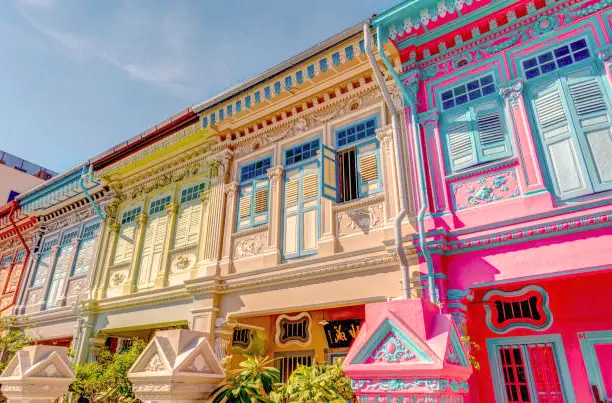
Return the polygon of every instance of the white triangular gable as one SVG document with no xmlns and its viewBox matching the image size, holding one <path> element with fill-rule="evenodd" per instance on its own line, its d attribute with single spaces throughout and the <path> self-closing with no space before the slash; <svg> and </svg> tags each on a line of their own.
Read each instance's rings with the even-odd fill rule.
<svg viewBox="0 0 612 403">
<path fill-rule="evenodd" d="M 131 368 L 130 372 L 140 373 L 141 372 L 154 372 L 171 371 L 171 367 L 167 361 L 165 356 L 154 339 L 144 350 Z"/>
<path fill-rule="evenodd" d="M 72 378 L 74 377 L 70 363 L 63 359 L 58 352 L 54 351 L 36 363 L 23 374 L 23 378 L 35 377 L 58 378 Z"/>
</svg>

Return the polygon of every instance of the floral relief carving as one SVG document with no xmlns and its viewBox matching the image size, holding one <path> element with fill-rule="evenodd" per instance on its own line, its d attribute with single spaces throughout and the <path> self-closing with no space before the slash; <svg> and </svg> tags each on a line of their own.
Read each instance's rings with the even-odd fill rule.
<svg viewBox="0 0 612 403">
<path fill-rule="evenodd" d="M 171 266 L 174 273 L 181 272 L 193 266 L 195 262 L 195 255 L 191 253 L 186 254 L 179 254 L 173 258 Z"/>
<path fill-rule="evenodd" d="M 455 210 L 457 211 L 482 205 L 514 198 L 521 195 L 519 184 L 517 178 L 516 170 L 513 168 L 508 170 L 494 172 L 491 174 L 469 179 L 461 182 L 452 183 L 451 186 Z"/>
<path fill-rule="evenodd" d="M 234 241 L 234 258 L 238 259 L 239 258 L 258 255 L 261 253 L 267 244 L 268 240 L 268 236 L 267 232 L 263 232 L 239 238 Z"/>
<path fill-rule="evenodd" d="M 112 275 L 111 280 L 112 285 L 116 287 L 124 283 L 126 276 L 127 275 L 123 272 L 116 272 Z"/>
<path fill-rule="evenodd" d="M 71 281 L 69 285 L 68 295 L 71 296 L 77 295 L 80 292 L 85 288 L 85 280 L 83 277 L 82 279 L 76 280 Z"/>
<path fill-rule="evenodd" d="M 145 368 L 145 371 L 154 372 L 156 372 L 161 370 L 165 367 L 161 361 L 159 354 L 156 353 L 151 359 Z"/>
<path fill-rule="evenodd" d="M 383 218 L 383 203 L 378 203 L 376 204 L 362 207 L 351 210 L 337 213 L 337 218 L 338 232 L 340 236 L 360 231 L 364 233 L 367 233 L 373 229 L 382 227 L 384 221 Z"/>
</svg>

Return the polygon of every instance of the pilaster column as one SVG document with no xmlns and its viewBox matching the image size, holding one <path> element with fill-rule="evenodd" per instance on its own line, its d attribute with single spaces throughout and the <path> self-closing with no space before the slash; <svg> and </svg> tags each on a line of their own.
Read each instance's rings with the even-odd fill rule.
<svg viewBox="0 0 612 403">
<path fill-rule="evenodd" d="M 230 260 L 231 249 L 232 247 L 231 237 L 234 232 L 236 227 L 237 197 L 239 186 L 238 182 L 231 182 L 233 183 L 226 184 L 224 190 L 226 197 L 226 210 L 227 216 L 225 222 L 224 235 L 224 240 L 222 256 L 222 261 Z"/>
<path fill-rule="evenodd" d="M 105 213 L 105 219 L 103 220 L 96 236 L 97 244 L 95 248 L 96 252 L 92 260 L 88 275 L 89 279 L 89 286 L 92 290 L 92 298 L 96 299 L 100 299 L 104 290 L 106 289 L 108 268 L 112 262 L 109 258 L 114 259 L 116 244 L 118 238 L 119 226 L 116 222 L 120 200 L 118 197 L 114 197 L 110 201 L 103 203 L 102 207 Z"/>
<path fill-rule="evenodd" d="M 136 290 L 138 278 L 138 272 L 139 270 L 142 251 L 142 246 L 144 239 L 144 234 L 148 217 L 146 213 L 141 213 L 136 219 L 135 237 L 132 258 L 127 282 L 124 285 L 123 295 L 134 293 Z"/>
<path fill-rule="evenodd" d="M 56 307 L 60 307 L 64 306 L 67 298 L 67 292 L 72 268 L 74 267 L 80 241 L 80 237 L 76 237 L 71 240 L 72 252 L 69 258 L 69 262 L 66 268 L 66 272 L 64 276 L 65 279 L 61 287 L 58 291 L 58 297 Z"/>
<path fill-rule="evenodd" d="M 36 311 L 42 310 L 46 303 L 46 299 L 56 266 L 60 247 L 56 243 L 51 249 L 51 255 L 49 264 L 49 268 L 46 274 L 46 278 L 43 285 L 42 289 L 41 300 L 37 305 Z"/>
<path fill-rule="evenodd" d="M 397 216 L 400 209 L 399 200 L 399 190 L 398 173 L 395 166 L 396 152 L 393 139 L 393 131 L 391 125 L 387 125 L 376 130 L 376 137 L 380 145 L 380 153 L 382 172 L 383 189 L 385 196 L 385 205 L 387 222 L 391 222 L 392 218 Z"/>
<path fill-rule="evenodd" d="M 451 316 L 459 332 L 459 336 L 463 338 L 462 342 L 468 351 L 470 347 L 469 343 L 466 343 L 465 337 L 468 336 L 467 329 L 467 305 L 472 298 L 472 296 L 468 290 L 450 289 L 446 293 L 447 297 L 446 306 L 446 310 Z"/>
<path fill-rule="evenodd" d="M 25 313 L 29 290 L 32 283 L 36 265 L 40 257 L 40 252 L 30 254 L 27 264 L 27 270 L 23 277 L 22 288 L 19 292 L 19 296 L 18 305 L 15 311 L 18 314 L 23 314 Z M 25 266 L 22 270 L 26 270 Z"/>
<path fill-rule="evenodd" d="M 406 90 L 403 94 L 405 131 L 406 135 L 406 144 L 404 149 L 407 150 L 405 161 L 404 172 L 400 172 L 399 182 L 402 175 L 406 177 L 408 184 L 411 184 L 414 189 L 412 202 L 414 211 L 417 211 L 422 203 L 419 191 L 420 182 L 418 172 L 422 171 L 424 175 L 427 170 L 423 162 L 421 167 L 416 164 L 418 152 L 425 153 L 425 147 L 421 142 L 421 135 L 418 122 L 417 111 L 418 98 L 420 83 L 420 75 L 418 70 L 413 70 L 401 76 L 402 82 Z M 396 149 L 403 146 L 399 143 L 396 147 Z"/>
<path fill-rule="evenodd" d="M 545 191 L 545 186 L 536 152 L 536 147 L 532 130 L 529 125 L 529 120 L 522 93 L 523 89 L 523 83 L 519 80 L 514 80 L 499 89 L 499 93 L 503 98 L 506 108 L 506 115 L 511 127 L 514 150 L 519 157 L 520 161 L 520 166 L 518 172 L 521 184 L 526 194 L 531 194 Z"/>
<path fill-rule="evenodd" d="M 423 152 L 426 153 L 429 163 L 424 167 L 433 185 L 431 189 L 432 193 L 432 198 L 434 205 L 430 207 L 430 211 L 435 212 L 443 211 L 447 209 L 446 183 L 443 178 L 447 175 L 444 162 L 445 160 L 445 153 L 442 145 L 438 122 L 439 118 L 439 112 L 435 109 L 418 114 L 418 124 L 423 128 L 424 136 Z"/>
<path fill-rule="evenodd" d="M 267 174 L 270 181 L 270 192 L 269 196 L 270 204 L 268 209 L 269 213 L 268 226 L 268 239 L 267 252 L 276 256 L 276 264 L 280 263 L 281 258 L 280 254 L 282 237 L 281 233 L 282 223 L 283 177 L 284 167 L 279 166 L 268 169 Z"/>
<path fill-rule="evenodd" d="M 96 270 L 101 272 L 98 283 L 95 286 L 94 294 L 93 296 L 95 300 L 103 299 L 105 290 L 107 289 L 109 277 L 109 268 L 112 264 L 115 258 L 116 249 L 120 228 L 120 223 L 111 223 L 108 228 L 107 244 L 98 246 L 99 250 L 106 249 L 105 257 L 102 261 L 101 266 L 95 265 L 93 266 Z"/>
<path fill-rule="evenodd" d="M 212 275 L 216 274 L 219 261 L 221 257 L 221 249 L 223 242 L 223 229 L 225 218 L 225 201 L 224 184 L 217 179 L 206 193 L 203 209 L 204 211 L 201 230 L 201 240 L 199 254 L 199 263 L 196 268 L 203 268 L 205 272 L 199 272 L 196 277 L 203 275 Z"/>
<path fill-rule="evenodd" d="M 165 241 L 161 263 L 161 270 L 159 271 L 155 280 L 155 288 L 161 288 L 166 286 L 168 282 L 169 271 L 170 267 L 169 260 L 169 253 L 174 244 L 174 235 L 176 230 L 177 216 L 179 205 L 175 202 L 169 204 L 165 206 L 165 211 L 168 217 L 168 224 L 166 227 Z"/>
</svg>

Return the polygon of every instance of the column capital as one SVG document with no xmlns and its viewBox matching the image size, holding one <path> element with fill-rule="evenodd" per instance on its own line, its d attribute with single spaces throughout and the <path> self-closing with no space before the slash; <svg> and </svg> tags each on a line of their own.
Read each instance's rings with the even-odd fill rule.
<svg viewBox="0 0 612 403">
<path fill-rule="evenodd" d="M 425 127 L 429 124 L 431 124 L 436 123 L 439 119 L 439 113 L 437 109 L 430 109 L 429 111 L 423 112 L 418 114 L 418 123 L 423 126 Z"/>
<path fill-rule="evenodd" d="M 111 232 L 116 234 L 120 231 L 121 225 L 118 223 L 112 223 L 109 228 Z"/>
<path fill-rule="evenodd" d="M 168 216 L 173 216 L 178 211 L 179 205 L 178 203 L 174 202 L 172 202 L 165 206 L 165 211 Z"/>
<path fill-rule="evenodd" d="M 267 175 L 270 180 L 273 181 L 281 179 L 284 171 L 284 167 L 282 166 L 274 166 L 276 167 L 272 167 L 267 170 Z"/>
<path fill-rule="evenodd" d="M 406 92 L 407 99 L 406 100 L 411 107 L 413 107 L 417 104 L 418 98 L 417 96 L 420 84 L 420 73 L 418 69 L 412 70 L 402 75 L 401 79 L 407 91 Z"/>
<path fill-rule="evenodd" d="M 384 150 L 389 150 L 393 142 L 393 133 L 392 126 L 389 124 L 376 130 L 376 137 L 379 142 L 381 146 Z"/>
<path fill-rule="evenodd" d="M 226 184 L 224 188 L 224 191 L 228 197 L 233 196 L 235 196 L 238 191 L 239 187 L 239 184 L 236 182 L 232 182 L 227 184 Z"/>
<path fill-rule="evenodd" d="M 517 79 L 518 80 L 513 80 L 507 83 L 499 88 L 499 93 L 502 98 L 507 99 L 515 109 L 518 105 L 518 100 L 522 97 L 523 83 L 521 80 Z"/>
<path fill-rule="evenodd" d="M 216 171 L 216 177 L 225 179 L 228 175 L 232 160 L 233 160 L 234 152 L 228 149 L 226 149 L 211 157 L 211 163 Z"/>
<path fill-rule="evenodd" d="M 612 62 L 612 46 L 608 46 L 601 48 L 598 52 L 598 56 L 603 63 L 608 64 Z"/>
<path fill-rule="evenodd" d="M 148 215 L 146 213 L 142 213 L 138 215 L 136 219 L 136 224 L 139 225 L 146 225 L 148 219 Z"/>
</svg>

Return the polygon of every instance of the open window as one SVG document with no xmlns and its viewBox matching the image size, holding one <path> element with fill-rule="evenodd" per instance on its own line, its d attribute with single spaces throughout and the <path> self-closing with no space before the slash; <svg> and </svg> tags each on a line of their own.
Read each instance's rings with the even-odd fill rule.
<svg viewBox="0 0 612 403">
<path fill-rule="evenodd" d="M 378 140 L 374 137 L 377 126 L 377 117 L 372 117 L 336 130 L 336 150 L 323 145 L 321 150 L 322 162 L 321 167 L 323 180 L 321 186 L 321 193 L 323 197 L 338 203 L 348 202 L 379 193 L 382 189 L 380 170 L 380 153 Z"/>
</svg>

